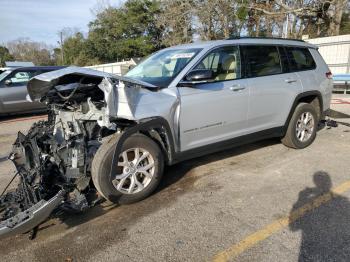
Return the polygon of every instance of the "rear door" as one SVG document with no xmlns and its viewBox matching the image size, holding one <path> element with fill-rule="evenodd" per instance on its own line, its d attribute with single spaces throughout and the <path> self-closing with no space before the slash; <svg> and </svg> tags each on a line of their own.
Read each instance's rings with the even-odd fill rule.
<svg viewBox="0 0 350 262">
<path fill-rule="evenodd" d="M 325 76 L 329 68 L 325 68 L 324 72 L 321 74 L 322 78 L 320 78 L 320 74 L 316 74 L 315 68 L 316 70 L 316 63 L 308 48 L 304 47 L 286 47 L 287 54 L 290 64 L 290 68 L 292 72 L 296 72 L 300 79 L 303 85 L 304 91 L 314 90 L 318 90 L 320 88 L 322 80 L 327 80 Z"/>
<path fill-rule="evenodd" d="M 207 83 L 197 84 L 191 87 L 178 87 L 181 99 L 180 122 L 181 151 L 183 151 L 218 142 L 245 134 L 247 116 L 249 93 L 245 80 L 241 78 L 240 54 L 238 46 L 226 46 L 214 49 L 201 60 L 193 70 L 198 69 L 210 69 L 214 72 L 215 78 L 213 82 Z"/>
<path fill-rule="evenodd" d="M 27 84 L 30 78 L 31 78 L 39 73 L 36 69 L 19 69 L 14 71 L 4 79 L 1 84 L 0 89 L 0 95 L 2 99 L 3 103 L 4 112 L 10 113 L 11 112 L 19 112 L 33 110 L 44 107 L 44 105 L 40 103 L 36 102 L 33 103 L 26 100 L 27 92 Z"/>
<path fill-rule="evenodd" d="M 242 47 L 242 54 L 245 65 L 245 72 L 250 90 L 250 95 L 247 124 L 247 127 L 251 133 L 276 127 L 280 127 L 284 125 L 287 118 L 296 95 L 302 92 L 302 85 L 296 73 L 290 72 L 286 53 L 284 47 L 280 47 L 271 45 L 248 45 Z"/>
</svg>

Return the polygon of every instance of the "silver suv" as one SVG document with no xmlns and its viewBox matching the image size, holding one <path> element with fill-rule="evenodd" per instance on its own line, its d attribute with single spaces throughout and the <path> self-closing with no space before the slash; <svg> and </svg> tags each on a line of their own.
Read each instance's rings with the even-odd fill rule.
<svg viewBox="0 0 350 262">
<path fill-rule="evenodd" d="M 150 195 L 158 185 L 165 165 L 171 165 L 180 161 L 250 142 L 271 137 L 280 137 L 286 146 L 299 149 L 306 147 L 314 141 L 319 120 L 324 116 L 330 105 L 332 86 L 331 73 L 314 45 L 300 41 L 273 39 L 256 39 L 244 38 L 185 45 L 168 48 L 155 53 L 129 72 L 125 78 L 87 69 L 72 67 L 36 76 L 28 82 L 28 92 L 32 100 L 39 100 L 49 106 L 49 120 L 34 125 L 27 135 L 19 134 L 10 157 L 18 169 L 21 182 L 14 196 L 2 201 L 2 210 L 6 210 L 1 217 L 0 231 L 4 236 L 10 232 L 24 232 L 45 219 L 57 206 L 74 211 L 82 211 L 97 202 L 90 194 L 96 191 L 107 200 L 122 204 L 138 201 Z M 12 218 L 11 228 L 6 224 Z"/>
</svg>

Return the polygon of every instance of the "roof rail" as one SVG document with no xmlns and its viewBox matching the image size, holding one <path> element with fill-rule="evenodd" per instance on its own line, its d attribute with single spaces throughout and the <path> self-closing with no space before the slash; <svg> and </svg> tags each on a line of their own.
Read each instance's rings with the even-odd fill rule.
<svg viewBox="0 0 350 262">
<path fill-rule="evenodd" d="M 289 40 L 303 42 L 305 43 L 305 41 L 300 39 L 294 39 L 275 37 L 242 37 L 232 36 L 234 37 L 230 37 L 225 40 L 229 40 L 248 39 L 264 39 L 281 40 Z"/>
</svg>

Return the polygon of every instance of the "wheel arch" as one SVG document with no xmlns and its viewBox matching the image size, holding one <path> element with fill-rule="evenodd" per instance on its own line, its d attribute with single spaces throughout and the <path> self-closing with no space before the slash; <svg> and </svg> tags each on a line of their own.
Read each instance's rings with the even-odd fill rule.
<svg viewBox="0 0 350 262">
<path fill-rule="evenodd" d="M 127 123 L 128 127 L 122 132 L 117 144 L 115 145 L 116 147 L 113 158 L 111 172 L 113 172 L 113 167 L 117 160 L 117 156 L 121 153 L 121 147 L 125 140 L 131 135 L 137 133 L 141 133 L 145 135 L 154 141 L 160 148 L 164 156 L 165 162 L 168 165 L 172 164 L 174 159 L 175 152 L 175 148 L 173 135 L 171 131 L 170 126 L 166 119 L 162 117 L 153 117 L 151 118 L 143 119 L 137 122 L 128 120 L 119 119 L 116 123 Z"/>
<path fill-rule="evenodd" d="M 298 104 L 303 102 L 311 104 L 320 109 L 318 110 L 317 110 L 319 115 L 317 116 L 320 118 L 322 114 L 323 110 L 323 100 L 321 92 L 316 90 L 312 90 L 314 91 L 308 91 L 301 93 L 300 94 L 296 96 L 293 103 L 286 121 L 283 128 L 283 134 L 284 136 L 286 132 L 291 118 Z"/>
</svg>

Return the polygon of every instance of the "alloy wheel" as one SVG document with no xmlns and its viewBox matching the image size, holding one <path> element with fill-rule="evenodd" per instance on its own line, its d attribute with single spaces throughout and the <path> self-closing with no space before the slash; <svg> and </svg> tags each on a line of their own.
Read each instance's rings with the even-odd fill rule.
<svg viewBox="0 0 350 262">
<path fill-rule="evenodd" d="M 142 148 L 132 148 L 122 152 L 119 157 L 118 165 L 117 170 L 117 174 L 112 182 L 115 188 L 120 192 L 124 194 L 133 194 L 138 193 L 148 186 L 152 179 L 154 175 L 155 171 L 155 165 L 153 157 L 148 151 Z"/>
<path fill-rule="evenodd" d="M 311 137 L 313 133 L 315 126 L 315 121 L 313 115 L 309 112 L 303 112 L 298 119 L 296 125 L 296 136 L 299 141 L 304 142 L 308 141 Z"/>
</svg>

